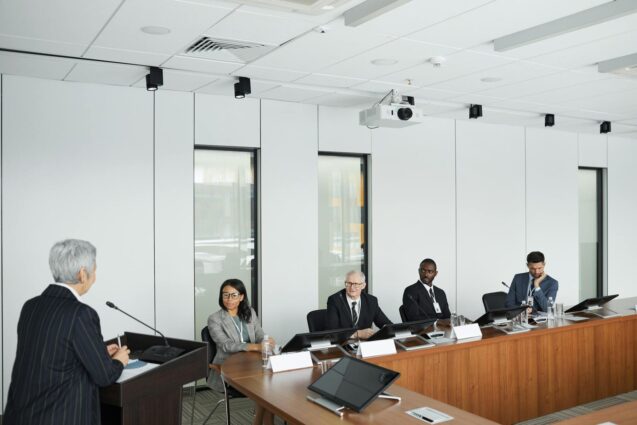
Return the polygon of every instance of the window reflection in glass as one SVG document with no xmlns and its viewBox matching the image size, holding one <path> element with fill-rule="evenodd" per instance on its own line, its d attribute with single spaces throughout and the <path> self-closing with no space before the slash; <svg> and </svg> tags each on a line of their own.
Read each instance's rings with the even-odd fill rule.
<svg viewBox="0 0 637 425">
<path fill-rule="evenodd" d="M 256 208 L 254 166 L 255 156 L 254 152 L 200 149 L 196 149 L 194 169 L 195 215 L 195 330 L 196 336 L 202 327 L 206 325 L 208 316 L 219 309 L 218 300 L 220 286 L 226 279 L 237 278 L 243 281 L 246 286 L 250 303 L 255 307 L 256 269 L 255 232 L 256 225 L 255 216 Z"/>
<path fill-rule="evenodd" d="M 327 299 L 331 294 L 343 288 L 346 273 L 351 270 L 359 270 L 366 273 L 365 242 L 366 211 L 365 182 L 365 157 L 319 155 L 319 304 L 318 308 L 325 308 Z"/>
</svg>

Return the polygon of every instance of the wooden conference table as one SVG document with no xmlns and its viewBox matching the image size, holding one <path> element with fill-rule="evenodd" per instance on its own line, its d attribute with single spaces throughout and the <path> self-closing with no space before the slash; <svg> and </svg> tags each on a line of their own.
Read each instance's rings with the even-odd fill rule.
<svg viewBox="0 0 637 425">
<path fill-rule="evenodd" d="M 384 399 L 376 399 L 360 413 L 347 410 L 342 418 L 306 399 L 307 394 L 317 396 L 306 387 L 321 375 L 321 368 L 317 365 L 311 368 L 275 373 L 261 367 L 261 354 L 254 352 L 242 352 L 229 357 L 222 366 L 222 372 L 227 382 L 254 401 L 290 423 L 306 425 L 315 424 L 327 425 L 332 424 L 389 424 L 396 425 L 407 424 L 416 425 L 425 423 L 406 414 L 405 411 L 424 406 L 431 407 L 450 415 L 455 419 L 448 424 L 485 425 L 494 424 L 494 422 L 393 384 L 387 391 L 402 398 L 400 402 Z"/>
<path fill-rule="evenodd" d="M 614 395 L 637 389 L 637 315 L 633 309 L 637 301 L 635 297 L 610 301 L 607 307 L 619 313 L 619 317 L 604 319 L 584 314 L 591 319 L 580 323 L 557 319 L 550 328 L 547 323 L 529 332 L 508 335 L 491 328 L 484 328 L 482 340 L 466 342 L 454 342 L 423 350 L 401 351 L 397 354 L 372 358 L 366 361 L 400 372 L 402 376 L 388 391 L 403 396 L 401 403 L 380 399 L 375 401 L 360 414 L 346 412 L 345 423 L 419 423 L 403 412 L 412 408 L 429 406 L 454 416 L 457 423 L 497 423 L 511 424 Z M 240 353 L 230 357 L 222 367 L 222 372 L 229 383 L 255 401 L 291 423 L 343 423 L 340 418 L 304 398 L 311 393 L 306 387 L 321 374 L 318 367 L 274 374 L 262 371 L 259 353 Z"/>
</svg>

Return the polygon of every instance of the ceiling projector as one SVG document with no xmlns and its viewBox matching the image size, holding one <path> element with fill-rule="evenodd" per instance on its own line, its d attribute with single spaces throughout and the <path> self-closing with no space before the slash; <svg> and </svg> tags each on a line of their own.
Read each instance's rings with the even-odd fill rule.
<svg viewBox="0 0 637 425">
<path fill-rule="evenodd" d="M 410 96 L 401 96 L 393 89 L 379 102 L 368 109 L 360 111 L 359 116 L 359 123 L 369 128 L 388 127 L 403 127 L 423 122 L 424 115 L 420 109 L 415 108 L 414 103 L 414 98 Z"/>
</svg>

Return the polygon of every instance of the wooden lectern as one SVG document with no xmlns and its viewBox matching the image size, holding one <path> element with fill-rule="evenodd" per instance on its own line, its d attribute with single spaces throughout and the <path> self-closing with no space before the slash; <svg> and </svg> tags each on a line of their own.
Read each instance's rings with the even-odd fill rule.
<svg viewBox="0 0 637 425">
<path fill-rule="evenodd" d="M 100 390 L 101 420 L 103 425 L 135 425 L 154 424 L 177 425 L 181 424 L 182 386 L 187 383 L 206 377 L 208 367 L 207 358 L 207 344 L 200 342 L 168 338 L 169 345 L 185 349 L 183 354 L 144 373 L 120 383 L 113 384 Z M 126 332 L 121 339 L 122 345 L 127 345 L 133 354 L 140 352 L 151 346 L 164 344 L 163 337 Z M 107 343 L 118 342 L 112 340 Z"/>
</svg>

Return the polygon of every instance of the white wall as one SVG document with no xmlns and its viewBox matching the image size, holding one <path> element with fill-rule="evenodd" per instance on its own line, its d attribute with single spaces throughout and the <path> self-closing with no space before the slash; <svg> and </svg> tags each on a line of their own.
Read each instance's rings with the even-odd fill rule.
<svg viewBox="0 0 637 425">
<path fill-rule="evenodd" d="M 327 152 L 366 154 L 371 153 L 371 130 L 358 124 L 358 110 L 349 108 L 343 108 L 318 106 L 318 142 L 320 152 Z"/>
<path fill-rule="evenodd" d="M 246 98 L 238 100 L 232 97 L 199 94 L 195 94 L 195 144 L 199 145 L 250 148 L 260 147 L 260 100 Z"/>
<path fill-rule="evenodd" d="M 307 332 L 305 317 L 308 312 L 315 309 L 318 302 L 318 161 L 317 118 L 315 106 L 262 100 L 261 165 L 261 224 L 261 306 L 264 330 L 282 344 L 297 332 Z"/>
<path fill-rule="evenodd" d="M 526 252 L 540 250 L 546 255 L 546 272 L 559 281 L 558 303 L 575 304 L 579 301 L 579 255 L 578 198 L 578 142 L 576 134 L 563 132 L 551 129 L 526 128 Z M 519 258 L 518 265 L 521 271 L 525 269 L 525 258 Z"/>
<path fill-rule="evenodd" d="M 608 135 L 578 134 L 578 162 L 579 166 L 584 167 L 606 168 L 608 164 Z"/>
<path fill-rule="evenodd" d="M 635 221 L 637 214 L 637 167 L 635 163 L 637 156 L 637 144 L 635 140 L 613 137 L 609 137 L 608 146 L 608 257 L 608 294 L 615 294 L 619 293 L 621 297 L 637 296 L 637 285 L 634 278 L 635 269 L 634 264 L 637 257 L 637 228 Z"/>
<path fill-rule="evenodd" d="M 158 90 L 155 94 L 155 283 L 156 327 L 166 335 L 185 339 L 199 338 L 193 326 L 194 310 L 194 263 L 193 160 L 193 94 Z"/>
<path fill-rule="evenodd" d="M 510 281 L 513 274 L 524 271 L 526 251 L 525 236 L 525 189 L 524 128 L 465 121 L 456 121 L 457 216 L 457 266 L 458 298 L 457 311 L 472 319 L 479 317 L 484 311 L 481 298 L 484 293 L 503 290 L 501 281 Z"/>
<path fill-rule="evenodd" d="M 437 262 L 439 273 L 434 284 L 444 289 L 451 305 L 455 306 L 456 285 L 455 242 L 455 209 L 454 122 L 450 120 L 435 119 L 431 118 L 419 125 L 400 129 L 377 129 L 372 132 L 371 238 L 372 244 L 372 293 L 380 298 L 380 304 L 386 314 L 394 321 L 400 321 L 398 309 L 402 303 L 403 288 L 417 281 L 419 262 L 430 256 Z"/>
<path fill-rule="evenodd" d="M 16 330 L 20 308 L 26 300 L 42 292 L 52 280 L 48 267 L 48 252 L 54 242 L 69 237 L 87 239 L 97 247 L 97 282 L 83 299 L 100 314 L 104 338 L 111 337 L 126 330 L 144 330 L 141 326 L 104 305 L 107 299 L 152 324 L 154 320 L 153 259 L 153 174 L 152 96 L 144 90 L 69 83 L 5 76 L 3 88 L 3 212 L 2 216 L 3 242 L 3 277 L 4 393 L 6 397 L 16 346 Z"/>
</svg>

